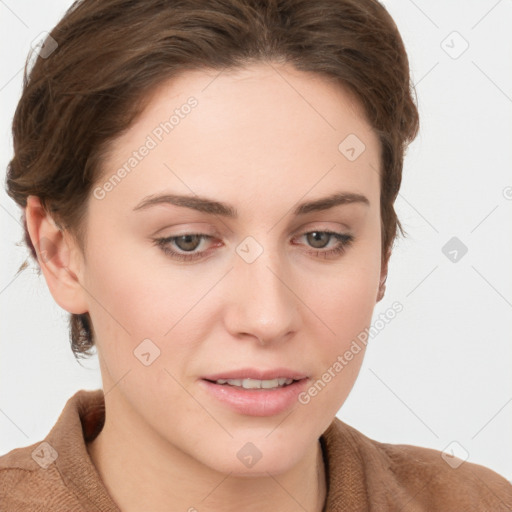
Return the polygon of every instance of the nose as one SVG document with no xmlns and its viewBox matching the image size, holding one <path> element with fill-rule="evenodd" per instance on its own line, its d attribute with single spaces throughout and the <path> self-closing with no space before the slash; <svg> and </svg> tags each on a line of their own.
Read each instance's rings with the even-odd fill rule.
<svg viewBox="0 0 512 512">
<path fill-rule="evenodd" d="M 292 273 L 287 265 L 285 254 L 281 258 L 276 249 L 265 248 L 261 254 L 251 263 L 236 255 L 228 284 L 230 298 L 225 320 L 227 329 L 234 337 L 243 338 L 253 338 L 263 345 L 275 344 L 289 339 L 293 332 L 298 331 L 300 320 L 300 292 L 294 282 Z"/>
</svg>

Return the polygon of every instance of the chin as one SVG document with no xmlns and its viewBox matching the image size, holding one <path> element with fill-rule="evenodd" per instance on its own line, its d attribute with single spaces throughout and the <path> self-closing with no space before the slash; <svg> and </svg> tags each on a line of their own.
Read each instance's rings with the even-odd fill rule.
<svg viewBox="0 0 512 512">
<path fill-rule="evenodd" d="M 232 458 L 226 458 L 220 466 L 218 463 L 214 469 L 224 474 L 229 474 L 233 477 L 248 478 L 267 477 L 270 475 L 279 475 L 287 472 L 294 467 L 295 461 L 289 458 L 278 449 L 276 449 L 276 453 L 272 455 L 263 455 L 262 458 L 251 467 L 247 467 L 237 459 L 234 462 Z"/>
<path fill-rule="evenodd" d="M 297 464 L 306 456 L 309 449 L 304 439 L 288 439 L 285 444 L 279 437 L 272 439 L 272 434 L 268 435 L 268 430 L 260 436 L 237 436 L 229 442 L 228 446 L 220 444 L 214 453 L 210 452 L 210 457 L 206 463 L 217 471 L 239 477 L 268 477 L 268 474 L 277 475 L 287 472 Z"/>
</svg>

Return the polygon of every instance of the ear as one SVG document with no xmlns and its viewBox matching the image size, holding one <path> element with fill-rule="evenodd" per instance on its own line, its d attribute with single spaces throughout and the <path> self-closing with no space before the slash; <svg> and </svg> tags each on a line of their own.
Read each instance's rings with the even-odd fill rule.
<svg viewBox="0 0 512 512">
<path fill-rule="evenodd" d="M 80 314 L 88 311 L 86 292 L 76 275 L 81 275 L 81 260 L 78 248 L 72 239 L 69 233 L 58 227 L 51 216 L 42 207 L 40 200 L 37 196 L 28 196 L 25 211 L 25 215 L 28 231 L 33 245 L 36 250 L 38 261 L 52 295 L 56 302 L 64 309 L 71 313 Z"/>
<path fill-rule="evenodd" d="M 387 276 L 388 270 L 388 264 L 391 254 L 391 250 L 389 249 L 386 254 L 385 258 L 381 264 L 381 273 L 380 277 L 379 286 L 376 302 L 378 302 L 383 298 L 385 293 Z"/>
</svg>

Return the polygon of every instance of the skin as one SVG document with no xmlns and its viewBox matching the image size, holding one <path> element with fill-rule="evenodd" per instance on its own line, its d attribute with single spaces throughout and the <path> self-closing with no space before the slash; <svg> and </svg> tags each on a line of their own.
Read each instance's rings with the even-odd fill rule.
<svg viewBox="0 0 512 512">
<path fill-rule="evenodd" d="M 361 350 L 314 399 L 273 416 L 257 417 L 235 412 L 213 398 L 200 386 L 200 376 L 243 367 L 266 369 L 286 367 L 302 371 L 314 382 L 347 350 L 357 334 L 370 326 L 375 304 L 382 298 L 388 262 L 381 260 L 379 141 L 349 92 L 315 74 L 298 71 L 289 64 L 266 63 L 228 71 L 190 71 L 158 87 L 140 118 L 112 144 L 100 185 L 117 170 L 169 114 L 193 95 L 199 103 L 103 200 L 90 196 L 86 221 L 87 247 L 83 256 L 68 232 L 59 229 L 41 207 L 37 197 L 30 196 L 26 209 L 29 233 L 36 248 L 43 236 L 53 244 L 56 253 L 47 261 L 39 260 L 52 295 L 60 306 L 71 313 L 90 313 L 94 327 L 105 394 L 106 420 L 103 430 L 87 448 L 109 492 L 123 511 L 141 510 L 262 511 L 321 510 L 326 496 L 325 474 L 319 440 L 346 399 L 358 375 L 365 350 Z M 164 203 L 138 212 L 132 210 L 145 196 L 164 192 L 206 196 L 235 206 L 239 219 L 230 219 Z M 198 232 L 215 236 L 197 243 L 193 252 L 207 251 L 207 256 L 188 263 L 170 258 L 151 239 Z M 296 203 L 327 196 L 336 191 L 363 193 L 371 204 L 353 203 L 294 217 Z M 343 253 L 326 258 L 316 253 L 336 247 L 336 238 L 317 240 L 304 234 L 324 229 L 354 235 L 354 241 Z M 355 161 L 349 161 L 337 148 L 348 134 L 356 134 L 366 148 Z M 147 367 L 132 352 L 147 337 L 159 348 L 161 354 Z M 261 255 L 249 265 L 235 249 L 249 235 L 264 249 Z M 248 441 L 257 446 L 263 456 L 251 469 L 242 464 L 236 454 Z M 182 254 L 194 244 L 167 244 Z"/>
</svg>

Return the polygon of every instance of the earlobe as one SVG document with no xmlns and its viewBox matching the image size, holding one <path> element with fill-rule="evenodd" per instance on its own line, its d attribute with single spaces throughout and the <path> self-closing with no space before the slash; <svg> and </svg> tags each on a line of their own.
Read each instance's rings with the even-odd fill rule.
<svg viewBox="0 0 512 512">
<path fill-rule="evenodd" d="M 28 196 L 25 211 L 26 224 L 33 245 L 36 251 L 39 264 L 44 275 L 50 291 L 56 302 L 64 309 L 71 313 L 79 314 L 88 312 L 85 291 L 78 279 L 79 271 L 75 268 L 77 264 L 72 257 L 71 239 L 55 222 L 53 218 L 46 212 L 37 196 Z"/>
</svg>

